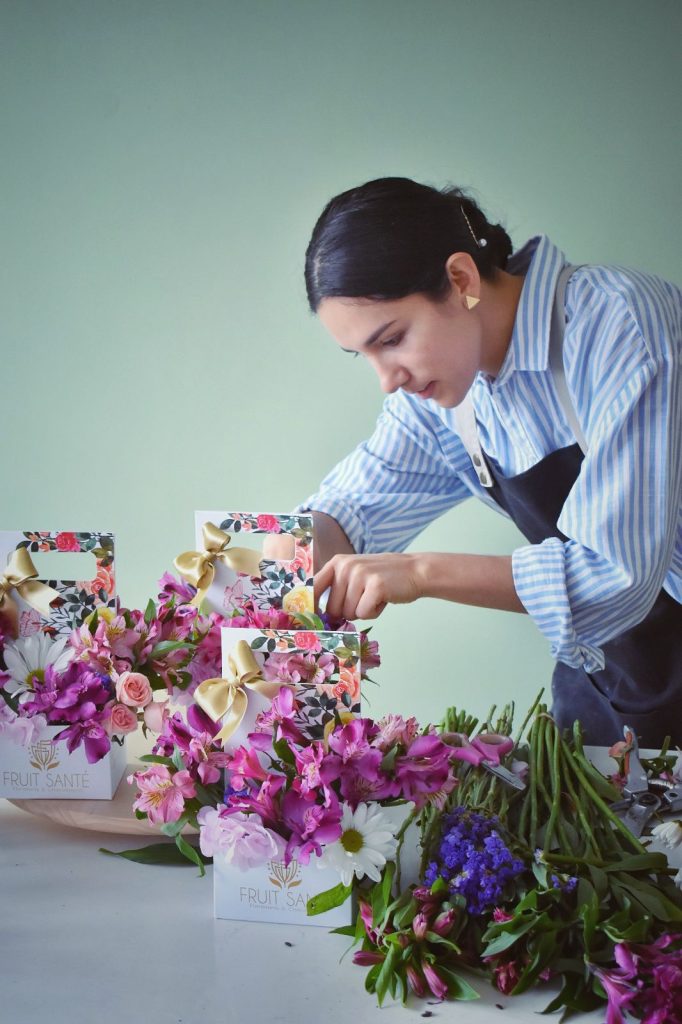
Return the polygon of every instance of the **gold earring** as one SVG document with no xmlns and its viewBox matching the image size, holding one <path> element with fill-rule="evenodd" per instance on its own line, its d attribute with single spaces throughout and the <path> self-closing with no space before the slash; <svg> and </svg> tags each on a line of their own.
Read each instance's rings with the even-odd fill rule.
<svg viewBox="0 0 682 1024">
<path fill-rule="evenodd" d="M 465 295 L 465 301 L 468 309 L 471 310 L 480 303 L 480 299 L 476 297 L 468 295 Z"/>
</svg>

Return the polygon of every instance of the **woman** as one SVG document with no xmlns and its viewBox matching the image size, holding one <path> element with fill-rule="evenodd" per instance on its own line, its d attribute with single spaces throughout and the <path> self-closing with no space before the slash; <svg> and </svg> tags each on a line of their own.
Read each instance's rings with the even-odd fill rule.
<svg viewBox="0 0 682 1024">
<path fill-rule="evenodd" d="M 621 736 L 624 723 L 634 727 L 643 745 L 656 746 L 667 733 L 682 744 L 682 496 L 680 353 L 682 338 L 682 295 L 675 286 L 650 275 L 613 266 L 566 267 L 564 255 L 544 236 L 533 238 L 515 253 L 503 227 L 490 224 L 473 200 L 457 188 L 440 191 L 403 178 L 384 178 L 350 190 L 330 201 L 316 224 L 305 259 L 309 304 L 342 350 L 366 358 L 388 396 L 372 437 L 336 466 L 302 508 L 314 510 L 320 569 L 315 579 L 318 595 L 329 588 L 328 612 L 348 618 L 372 619 L 388 605 L 432 596 L 485 607 L 530 613 L 549 641 L 557 663 L 553 678 L 553 710 L 562 726 L 580 718 L 587 742 L 608 744 Z M 529 541 L 508 557 L 401 552 L 430 521 L 471 494 L 511 517 Z"/>
</svg>

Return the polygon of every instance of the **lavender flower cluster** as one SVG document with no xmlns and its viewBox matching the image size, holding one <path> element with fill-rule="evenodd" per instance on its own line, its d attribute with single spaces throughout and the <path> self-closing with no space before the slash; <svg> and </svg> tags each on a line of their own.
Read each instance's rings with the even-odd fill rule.
<svg viewBox="0 0 682 1024">
<path fill-rule="evenodd" d="M 523 861 L 513 856 L 500 835 L 498 819 L 470 811 L 463 807 L 458 807 L 444 817 L 440 843 L 434 860 L 429 863 L 425 875 L 426 882 L 431 886 L 439 876 L 446 881 L 452 893 L 464 896 L 467 911 L 473 915 L 480 915 L 492 909 L 502 901 L 507 884 L 525 869 Z"/>
</svg>

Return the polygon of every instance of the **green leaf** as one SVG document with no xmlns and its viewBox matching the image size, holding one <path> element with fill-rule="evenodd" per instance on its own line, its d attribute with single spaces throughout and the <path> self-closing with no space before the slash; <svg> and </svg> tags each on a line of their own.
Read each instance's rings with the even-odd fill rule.
<svg viewBox="0 0 682 1024">
<path fill-rule="evenodd" d="M 338 885 L 331 888 L 310 898 L 307 902 L 307 916 L 315 916 L 342 905 L 352 893 L 352 886 L 347 886 L 340 882 Z"/>
<path fill-rule="evenodd" d="M 182 753 L 178 747 L 175 748 L 171 757 L 172 766 L 178 770 L 176 771 L 182 771 L 186 769 L 186 766 L 182 757 Z"/>
<path fill-rule="evenodd" d="M 368 993 L 374 993 L 375 991 L 376 981 L 382 964 L 374 964 L 370 969 L 365 979 L 365 988 Z"/>
<path fill-rule="evenodd" d="M 173 763 L 170 757 L 151 754 L 140 755 L 139 760 L 148 763 L 162 764 L 170 767 Z"/>
<path fill-rule="evenodd" d="M 393 916 L 393 925 L 399 930 L 408 927 L 412 922 L 417 912 L 418 906 L 417 901 L 411 896 L 406 905 L 395 912 Z M 407 893 L 409 897 L 409 890 Z"/>
<path fill-rule="evenodd" d="M 99 621 L 99 617 L 97 608 L 92 615 L 88 625 L 89 630 L 92 636 L 95 634 Z"/>
<path fill-rule="evenodd" d="M 204 860 L 199 850 L 190 844 L 179 834 L 175 838 L 175 842 L 178 849 L 187 859 L 195 864 L 199 869 L 199 874 L 201 878 L 205 875 Z"/>
<path fill-rule="evenodd" d="M 156 615 L 156 606 L 154 601 L 150 598 L 146 607 L 144 615 L 144 622 L 148 625 L 155 619 Z"/>
<path fill-rule="evenodd" d="M 494 956 L 504 951 L 514 944 L 520 937 L 534 928 L 541 927 L 547 919 L 547 914 L 531 915 L 511 930 L 504 932 L 486 946 L 483 954 L 485 957 Z M 512 921 L 507 923 L 511 925 Z"/>
<path fill-rule="evenodd" d="M 278 738 L 273 744 L 273 748 L 281 761 L 292 766 L 295 766 L 295 755 L 284 738 Z"/>
<path fill-rule="evenodd" d="M 137 863 L 146 864 L 163 865 L 186 866 L 190 863 L 186 857 L 181 854 L 175 844 L 169 843 L 155 843 L 142 848 L 120 851 L 114 851 L 104 848 L 100 848 L 99 852 L 112 856 L 120 857 Z M 205 863 L 211 863 L 211 858 L 205 858 Z"/>
<path fill-rule="evenodd" d="M 642 871 L 648 873 L 665 871 L 668 866 L 668 859 L 664 853 L 652 852 L 650 853 L 628 855 L 604 868 L 605 872 L 637 872 Z"/>
<path fill-rule="evenodd" d="M 626 892 L 650 913 L 654 915 L 658 920 L 666 922 L 682 922 L 682 909 L 665 896 L 663 892 L 651 885 L 637 881 L 630 876 L 626 880 L 620 880 L 620 888 Z"/>
<path fill-rule="evenodd" d="M 165 823 L 160 826 L 160 831 L 165 835 L 172 838 L 176 837 L 188 823 L 188 819 L 187 815 L 184 815 L 175 821 Z"/>
<path fill-rule="evenodd" d="M 158 660 L 170 652 L 182 649 L 188 649 L 191 645 L 186 641 L 178 641 L 164 640 L 155 645 L 149 655 L 149 661 Z"/>
<path fill-rule="evenodd" d="M 462 950 L 454 942 L 431 931 L 426 931 L 425 938 L 429 943 L 444 945 L 445 947 L 450 949 L 458 955 Z"/>
<path fill-rule="evenodd" d="M 371 903 L 373 915 L 373 924 L 383 932 L 386 927 L 387 909 L 391 900 L 391 889 L 396 866 L 394 861 L 389 861 L 383 871 L 381 881 L 373 886 L 371 893 Z"/>
<path fill-rule="evenodd" d="M 385 959 L 381 965 L 377 965 L 380 969 L 376 981 L 376 989 L 379 1005 L 381 1006 L 389 988 L 390 982 L 395 970 L 396 961 L 398 961 L 400 956 L 400 948 L 396 945 L 392 945 L 389 949 Z"/>
<path fill-rule="evenodd" d="M 301 612 L 297 612 L 293 617 L 296 621 L 301 623 L 306 629 L 313 631 L 324 631 L 325 627 L 321 618 L 317 615 L 313 613 Z"/>
<path fill-rule="evenodd" d="M 470 1001 L 480 999 L 479 993 L 460 975 L 450 969 L 439 964 L 438 967 L 439 972 L 447 983 L 450 997 L 457 1000 Z"/>
</svg>

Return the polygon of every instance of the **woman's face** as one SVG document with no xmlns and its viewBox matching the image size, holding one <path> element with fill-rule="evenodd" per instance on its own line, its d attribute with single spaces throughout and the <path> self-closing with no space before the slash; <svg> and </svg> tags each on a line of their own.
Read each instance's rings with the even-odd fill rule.
<svg viewBox="0 0 682 1024">
<path fill-rule="evenodd" d="M 402 389 L 423 399 L 432 399 L 443 407 L 454 407 L 463 400 L 481 366 L 481 331 L 479 318 L 468 311 L 458 291 L 454 289 L 443 302 L 436 302 L 419 293 L 389 301 L 330 297 L 321 302 L 318 312 L 321 322 L 343 350 L 366 358 L 378 375 L 382 389 L 387 394 Z"/>
</svg>

